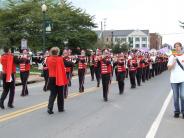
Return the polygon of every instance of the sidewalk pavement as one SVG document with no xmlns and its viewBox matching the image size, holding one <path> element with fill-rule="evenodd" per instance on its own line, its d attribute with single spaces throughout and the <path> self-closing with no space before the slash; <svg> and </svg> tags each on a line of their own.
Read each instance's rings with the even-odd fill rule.
<svg viewBox="0 0 184 138">
<path fill-rule="evenodd" d="M 42 75 L 39 73 L 33 75 L 31 75 L 33 74 L 29 75 L 28 84 L 39 82 L 45 81 L 44 80 L 44 78 L 40 76 Z M 16 84 L 14 85 L 18 86 L 21 85 L 21 81 L 20 78 L 16 78 Z M 78 73 L 78 71 L 76 70 L 74 71 L 73 72 L 73 76 L 76 76 Z M 87 74 L 91 73 L 90 72 L 89 68 L 88 70 L 87 68 Z M 2 91 L 2 87 L 0 87 L 0 91 Z"/>
</svg>

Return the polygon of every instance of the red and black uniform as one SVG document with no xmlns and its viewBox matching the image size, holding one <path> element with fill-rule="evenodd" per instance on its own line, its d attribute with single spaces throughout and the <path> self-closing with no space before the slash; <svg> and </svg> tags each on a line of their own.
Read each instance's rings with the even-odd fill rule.
<svg viewBox="0 0 184 138">
<path fill-rule="evenodd" d="M 48 67 L 46 63 L 46 61 L 49 56 L 48 56 L 44 58 L 43 59 L 42 63 L 43 67 L 43 75 L 45 82 L 43 89 L 44 92 L 45 90 L 45 93 L 48 89 L 49 91 L 49 74 Z"/>
<path fill-rule="evenodd" d="M 149 75 L 150 71 L 149 66 L 150 68 L 150 60 L 147 56 L 145 63 L 146 69 L 146 75 L 145 76 L 146 80 L 149 80 Z"/>
<path fill-rule="evenodd" d="M 94 72 L 95 74 L 94 69 L 94 61 L 95 55 L 92 55 L 88 57 L 88 62 L 90 69 L 91 76 L 91 80 L 94 81 Z"/>
<path fill-rule="evenodd" d="M 48 106 L 48 113 L 52 113 L 54 102 L 57 96 L 57 100 L 58 110 L 60 112 L 64 111 L 64 96 L 63 87 L 68 83 L 67 80 L 65 69 L 64 65 L 63 58 L 58 56 L 49 56 L 47 59 L 46 63 L 48 67 L 49 73 L 49 78 L 50 94 Z"/>
<path fill-rule="evenodd" d="M 76 63 L 78 63 L 78 70 L 79 84 L 79 92 L 84 92 L 84 83 L 86 70 L 87 66 L 86 57 L 84 56 L 79 56 Z"/>
<path fill-rule="evenodd" d="M 71 68 L 73 68 L 74 64 L 71 60 L 70 57 L 66 56 L 68 57 L 63 57 L 64 64 L 65 66 L 65 70 L 67 78 L 68 84 L 64 86 L 64 97 L 67 98 L 68 94 L 68 85 L 71 80 L 71 76 L 72 76 L 71 72 Z"/>
<path fill-rule="evenodd" d="M 142 62 L 142 56 L 139 56 L 137 59 L 137 68 L 136 77 L 138 86 L 142 85 L 141 84 L 142 74 L 142 68 L 141 64 L 142 66 L 141 60 Z"/>
<path fill-rule="evenodd" d="M 15 59 L 12 54 L 5 53 L 7 54 L 3 54 L 1 58 L 1 62 L 3 71 L 2 77 L 3 83 L 3 90 L 0 100 L 0 106 L 3 110 L 4 108 L 4 101 L 6 98 L 9 92 L 9 96 L 8 107 L 13 108 L 13 104 L 15 91 L 15 74 L 16 72 Z"/>
<path fill-rule="evenodd" d="M 124 93 L 124 82 L 126 75 L 126 66 L 125 62 L 126 64 L 125 60 L 121 60 L 114 63 L 114 66 L 116 66 L 117 72 L 116 76 L 117 74 L 117 78 L 119 89 L 119 93 L 122 94 Z"/>
<path fill-rule="evenodd" d="M 29 94 L 27 86 L 28 79 L 30 71 L 30 60 L 28 56 L 29 55 L 22 55 L 19 59 L 20 74 L 20 77 L 22 85 L 22 91 L 21 96 L 25 96 Z"/>
<path fill-rule="evenodd" d="M 140 65 L 142 69 L 142 82 L 145 82 L 146 76 L 146 64 L 145 66 L 146 62 L 144 57 L 144 55 L 140 61 Z"/>
<path fill-rule="evenodd" d="M 136 75 L 137 67 L 138 66 L 136 58 L 133 58 L 128 60 L 129 74 L 130 78 L 131 88 L 136 88 L 136 83 L 135 79 Z"/>
<path fill-rule="evenodd" d="M 106 57 L 102 59 L 101 62 L 101 73 L 102 81 L 103 91 L 103 95 L 104 101 L 108 101 L 109 86 L 110 84 L 112 70 L 111 61 L 109 57 Z"/>
<path fill-rule="evenodd" d="M 100 64 L 101 59 L 101 56 L 95 56 L 94 59 L 94 70 L 97 82 L 97 87 L 100 87 L 101 71 L 100 69 L 101 63 Z"/>
</svg>

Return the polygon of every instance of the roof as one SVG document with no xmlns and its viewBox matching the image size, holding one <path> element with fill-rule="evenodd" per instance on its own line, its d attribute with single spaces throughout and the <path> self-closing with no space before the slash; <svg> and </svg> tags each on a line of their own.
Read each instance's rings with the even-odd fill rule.
<svg viewBox="0 0 184 138">
<path fill-rule="evenodd" d="M 112 36 L 112 32 L 113 32 L 113 36 L 125 36 L 125 37 L 132 33 L 133 32 L 137 30 L 106 30 L 104 31 L 103 31 L 103 35 L 106 36 Z M 139 30 L 141 31 L 148 35 L 149 35 L 149 30 Z M 101 30 L 94 31 L 97 33 L 98 37 L 102 32 Z"/>
</svg>

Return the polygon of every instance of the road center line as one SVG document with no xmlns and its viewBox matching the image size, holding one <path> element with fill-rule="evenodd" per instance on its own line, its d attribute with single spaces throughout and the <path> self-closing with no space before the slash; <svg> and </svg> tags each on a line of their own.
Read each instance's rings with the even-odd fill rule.
<svg viewBox="0 0 184 138">
<path fill-rule="evenodd" d="M 47 107 L 48 103 L 49 102 L 44 102 L 27 108 L 21 109 L 17 111 L 10 113 L 0 116 L 0 122 L 2 122 L 18 117 L 29 113 L 43 108 Z M 77 97 L 81 95 L 93 92 L 96 90 L 100 89 L 100 87 L 92 87 L 87 89 L 86 90 L 86 91 L 82 93 L 76 92 L 69 95 L 67 100 L 71 99 L 75 97 Z M 112 84 L 114 84 L 117 82 L 113 81 Z"/>
<path fill-rule="evenodd" d="M 155 138 L 155 136 L 157 132 L 158 129 L 163 117 L 166 110 L 172 98 L 173 94 L 172 90 L 171 90 L 164 102 L 164 103 L 158 115 L 154 121 L 146 136 L 146 138 Z"/>
</svg>

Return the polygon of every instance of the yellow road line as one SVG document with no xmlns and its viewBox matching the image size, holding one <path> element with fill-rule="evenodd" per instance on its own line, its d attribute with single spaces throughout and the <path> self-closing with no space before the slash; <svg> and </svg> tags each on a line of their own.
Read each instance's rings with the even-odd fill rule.
<svg viewBox="0 0 184 138">
<path fill-rule="evenodd" d="M 44 102 L 27 108 L 21 109 L 17 111 L 10 113 L 0 116 L 0 122 L 2 122 L 18 117 L 29 113 L 43 108 L 47 107 L 48 103 L 49 102 Z M 82 93 L 76 92 L 69 95 L 68 98 L 69 99 L 80 96 L 81 95 L 88 93 L 93 92 L 96 90 L 100 89 L 101 88 L 93 87 L 91 88 L 86 89 L 86 91 Z M 112 84 L 115 83 L 117 82 L 112 82 Z"/>
</svg>

